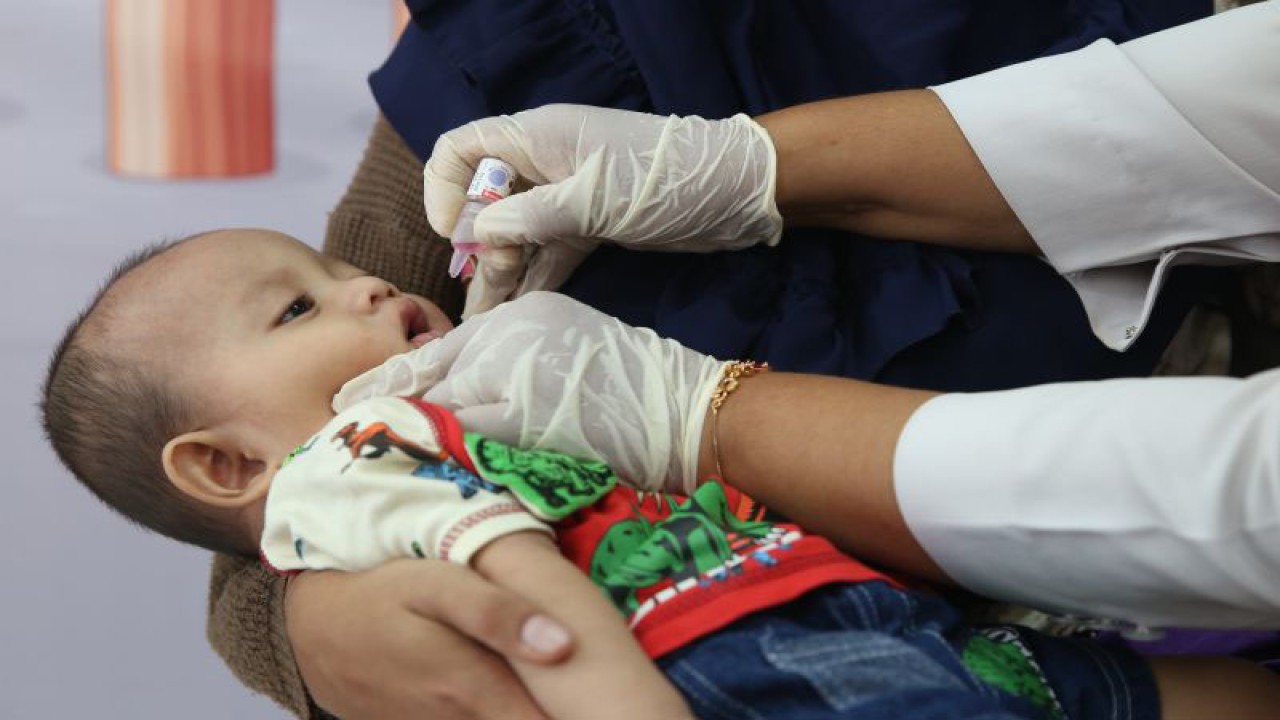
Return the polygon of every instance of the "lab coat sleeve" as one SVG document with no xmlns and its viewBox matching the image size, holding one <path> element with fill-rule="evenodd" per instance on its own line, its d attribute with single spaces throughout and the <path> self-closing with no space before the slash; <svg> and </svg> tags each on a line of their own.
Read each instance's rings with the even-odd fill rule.
<svg viewBox="0 0 1280 720">
<path fill-rule="evenodd" d="M 1235 10 L 1119 45 L 1104 40 L 1075 52 L 1024 63 L 935 88 L 997 186 L 1053 266 L 1076 288 L 1098 337 L 1112 349 L 1125 350 L 1141 332 L 1167 269 L 1178 264 L 1280 260 L 1280 31 L 1280 0 Z"/>
<path fill-rule="evenodd" d="M 992 393 L 942 395 L 924 404 L 907 423 L 895 455 L 895 487 L 905 521 L 931 557 L 961 585 L 988 596 L 1076 614 L 1122 618 L 1145 624 L 1208 627 L 1280 627 L 1280 369 L 1243 379 L 1203 377 L 1117 380 L 1051 385 Z"/>
</svg>

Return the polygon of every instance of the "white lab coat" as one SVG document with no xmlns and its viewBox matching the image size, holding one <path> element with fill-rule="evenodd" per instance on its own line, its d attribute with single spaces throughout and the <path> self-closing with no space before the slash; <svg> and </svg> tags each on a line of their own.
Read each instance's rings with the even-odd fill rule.
<svg viewBox="0 0 1280 720">
<path fill-rule="evenodd" d="M 996 393 L 946 395 L 926 403 L 909 422 L 896 451 L 895 484 L 905 519 L 929 554 L 960 583 L 980 592 L 1077 613 L 1112 615 L 1155 625 L 1280 627 L 1280 373 L 1278 369 L 1244 380 L 1224 378 L 1144 379 L 1055 385 Z M 1019 65 L 935 88 L 996 183 L 1050 261 L 1076 288 L 1100 340 L 1123 351 L 1142 330 L 1167 268 L 1175 264 L 1280 260 L 1280 0 L 1272 0 L 1123 44 L 1102 41 L 1076 52 Z"/>
</svg>

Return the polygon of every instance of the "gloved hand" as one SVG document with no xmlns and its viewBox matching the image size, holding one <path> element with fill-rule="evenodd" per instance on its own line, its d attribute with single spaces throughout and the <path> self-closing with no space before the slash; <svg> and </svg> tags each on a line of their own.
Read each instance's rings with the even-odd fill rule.
<svg viewBox="0 0 1280 720">
<path fill-rule="evenodd" d="M 576 105 L 552 105 L 528 111 L 475 121 L 440 136 L 424 169 L 424 200 L 429 222 L 439 234 L 449 237 L 465 199 L 465 190 L 481 157 L 495 156 L 513 165 L 523 179 L 538 186 L 493 204 L 478 213 L 474 227 L 475 239 L 494 248 L 537 246 L 519 292 L 558 287 L 599 242 L 605 241 L 640 250 L 703 252 L 744 248 L 758 243 L 777 244 L 783 223 L 775 202 L 776 156 L 767 132 L 745 114 L 722 120 L 657 115 Z M 481 256 L 481 270 L 468 295 L 489 295 L 484 303 L 469 302 L 468 313 L 482 311 L 502 289 L 514 289 L 524 268 L 523 256 L 508 251 L 485 268 L 491 249 Z"/>
<path fill-rule="evenodd" d="M 725 363 L 657 336 L 652 330 L 635 328 L 562 295 L 537 291 L 470 319 L 445 336 L 394 359 L 346 384 L 332 401 L 337 412 L 375 395 L 418 395 L 454 410 L 463 427 L 518 447 L 554 449 L 575 456 L 606 461 L 625 482 L 640 489 L 691 492 L 696 486 L 696 471 L 704 417 Z"/>
</svg>

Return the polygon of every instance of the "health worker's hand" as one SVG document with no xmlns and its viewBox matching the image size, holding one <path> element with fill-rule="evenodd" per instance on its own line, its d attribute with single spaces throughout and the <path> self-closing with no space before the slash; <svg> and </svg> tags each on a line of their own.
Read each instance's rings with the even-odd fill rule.
<svg viewBox="0 0 1280 720">
<path fill-rule="evenodd" d="M 722 120 L 657 115 L 576 105 L 551 105 L 532 110 L 475 121 L 440 136 L 424 168 L 424 202 L 430 224 L 440 235 L 449 237 L 466 198 L 464 193 L 481 158 L 500 157 L 536 187 L 490 205 L 478 214 L 474 227 L 475 240 L 491 246 L 482 256 L 464 317 L 485 310 L 515 288 L 523 272 L 519 293 L 558 287 L 599 242 L 611 242 L 638 250 L 707 252 L 778 243 L 783 222 L 775 201 L 776 153 L 767 131 L 745 114 Z M 523 248 L 537 248 L 526 269 Z"/>
<path fill-rule="evenodd" d="M 290 580 L 286 593 L 287 629 L 302 678 L 317 704 L 346 720 L 423 717 L 445 720 L 547 720 L 506 662 L 503 656 L 550 664 L 566 658 L 572 648 L 566 630 L 547 631 L 549 620 L 527 601 L 489 582 L 468 569 L 440 561 L 411 559 L 395 561 L 366 572 L 306 572 Z"/>
<path fill-rule="evenodd" d="M 704 418 L 725 363 L 686 348 L 647 329 L 638 329 L 555 292 L 534 292 L 467 320 L 442 338 L 395 358 L 348 383 L 332 401 L 337 412 L 370 396 L 419 394 L 454 411 L 464 428 L 522 448 L 547 448 L 609 463 L 622 480 L 639 489 L 691 492 L 695 485 Z"/>
</svg>

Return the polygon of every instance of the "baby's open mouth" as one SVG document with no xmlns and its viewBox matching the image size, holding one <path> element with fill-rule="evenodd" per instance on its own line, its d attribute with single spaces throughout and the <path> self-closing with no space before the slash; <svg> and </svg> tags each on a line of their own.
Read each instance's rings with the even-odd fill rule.
<svg viewBox="0 0 1280 720">
<path fill-rule="evenodd" d="M 414 348 L 423 346 L 428 342 L 443 336 L 442 332 L 430 329 L 428 323 L 426 315 L 418 305 L 410 301 L 405 307 L 402 316 L 405 326 L 406 338 Z"/>
</svg>

